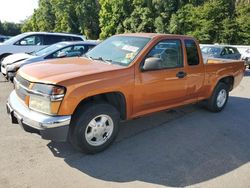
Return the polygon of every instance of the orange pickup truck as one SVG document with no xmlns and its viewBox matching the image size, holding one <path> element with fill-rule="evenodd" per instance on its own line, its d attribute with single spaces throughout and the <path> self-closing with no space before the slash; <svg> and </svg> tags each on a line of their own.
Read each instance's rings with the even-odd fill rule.
<svg viewBox="0 0 250 188">
<path fill-rule="evenodd" d="M 114 140 L 118 133 L 120 120 L 126 120 L 163 110 L 198 102 L 204 100 L 208 109 L 213 112 L 219 112 L 224 108 L 227 102 L 229 92 L 241 82 L 245 69 L 244 62 L 213 59 L 208 59 L 204 64 L 198 42 L 193 37 L 174 35 L 141 33 L 139 34 L 125 34 L 112 36 L 87 53 L 84 57 L 69 58 L 44 62 L 40 64 L 30 65 L 21 68 L 14 80 L 15 90 L 10 94 L 7 104 L 7 111 L 11 118 L 12 122 L 20 124 L 26 131 L 40 134 L 42 138 L 57 141 L 70 141 L 75 148 L 87 153 L 95 153 L 106 149 Z"/>
</svg>

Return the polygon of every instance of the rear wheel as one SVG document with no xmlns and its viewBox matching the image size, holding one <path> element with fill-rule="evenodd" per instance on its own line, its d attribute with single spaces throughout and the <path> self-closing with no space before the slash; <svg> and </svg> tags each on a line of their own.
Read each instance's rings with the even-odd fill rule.
<svg viewBox="0 0 250 188">
<path fill-rule="evenodd" d="M 119 127 L 119 113 L 112 105 L 105 103 L 93 103 L 78 109 L 76 117 L 73 119 L 72 124 L 70 128 L 70 141 L 73 146 L 78 149 L 85 153 L 95 153 L 100 152 L 104 150 L 111 145 L 111 144 L 115 139 L 118 133 Z"/>
<path fill-rule="evenodd" d="M 211 97 L 208 99 L 207 103 L 207 107 L 210 111 L 214 112 L 218 112 L 224 109 L 228 100 L 229 91 L 229 87 L 225 83 L 219 82 L 215 88 L 213 93 Z"/>
</svg>

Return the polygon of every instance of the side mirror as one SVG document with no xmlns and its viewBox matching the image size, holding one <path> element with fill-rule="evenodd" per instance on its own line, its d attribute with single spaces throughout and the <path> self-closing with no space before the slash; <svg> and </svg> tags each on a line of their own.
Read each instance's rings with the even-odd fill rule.
<svg viewBox="0 0 250 188">
<path fill-rule="evenodd" d="M 67 56 L 66 52 L 60 52 L 57 56 L 57 58 L 62 58 L 67 57 Z"/>
<path fill-rule="evenodd" d="M 162 59 L 160 58 L 155 57 L 151 57 L 146 59 L 142 68 L 143 71 L 156 70 L 157 70 L 161 69 L 162 65 L 161 67 L 162 63 Z"/>
<path fill-rule="evenodd" d="M 22 40 L 20 43 L 20 45 L 27 45 L 27 41 L 26 40 Z"/>
</svg>

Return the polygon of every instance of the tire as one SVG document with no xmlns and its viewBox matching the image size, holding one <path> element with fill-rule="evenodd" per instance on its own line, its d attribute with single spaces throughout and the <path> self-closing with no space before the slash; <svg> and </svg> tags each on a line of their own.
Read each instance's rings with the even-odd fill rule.
<svg viewBox="0 0 250 188">
<path fill-rule="evenodd" d="M 219 82 L 215 88 L 213 93 L 211 97 L 208 100 L 206 106 L 208 109 L 209 110 L 213 112 L 218 112 L 222 111 L 225 107 L 227 103 L 229 94 L 229 87 L 225 83 Z"/>
<path fill-rule="evenodd" d="M 69 140 L 73 147 L 79 150 L 84 153 L 91 154 L 97 153 L 103 151 L 111 145 L 115 139 L 118 133 L 119 129 L 119 124 L 120 116 L 118 111 L 111 105 L 107 103 L 90 103 L 81 107 L 77 110 L 76 114 L 71 123 L 70 128 L 69 136 Z"/>
</svg>

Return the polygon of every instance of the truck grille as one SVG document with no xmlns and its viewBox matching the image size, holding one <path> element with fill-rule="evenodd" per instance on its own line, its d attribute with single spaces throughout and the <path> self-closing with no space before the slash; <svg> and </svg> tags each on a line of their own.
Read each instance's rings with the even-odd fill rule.
<svg viewBox="0 0 250 188">
<path fill-rule="evenodd" d="M 17 75 L 14 80 L 14 84 L 16 93 L 19 98 L 24 102 L 25 102 L 26 98 L 28 95 L 27 90 L 25 89 L 29 89 L 30 82 L 26 80 L 19 75 Z"/>
</svg>

